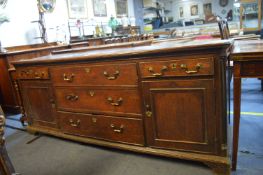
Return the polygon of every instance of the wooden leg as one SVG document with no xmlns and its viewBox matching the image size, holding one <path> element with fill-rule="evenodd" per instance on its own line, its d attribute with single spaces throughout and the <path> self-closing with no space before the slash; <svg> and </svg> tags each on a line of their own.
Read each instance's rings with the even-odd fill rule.
<svg viewBox="0 0 263 175">
<path fill-rule="evenodd" d="M 20 121 L 23 126 L 25 126 L 25 122 L 27 121 L 26 115 L 22 113 L 22 116 L 20 117 Z"/>
<path fill-rule="evenodd" d="M 234 97 L 233 101 L 234 105 L 234 116 L 233 133 L 233 140 L 232 157 L 232 170 L 236 170 L 237 160 L 238 150 L 239 132 L 240 117 L 240 113 L 241 95 L 241 78 L 239 77 L 234 77 Z"/>
<path fill-rule="evenodd" d="M 214 174 L 219 175 L 230 175 L 231 171 L 230 170 L 230 164 L 223 164 L 217 163 L 205 162 L 205 164 L 211 168 L 214 173 Z"/>
</svg>

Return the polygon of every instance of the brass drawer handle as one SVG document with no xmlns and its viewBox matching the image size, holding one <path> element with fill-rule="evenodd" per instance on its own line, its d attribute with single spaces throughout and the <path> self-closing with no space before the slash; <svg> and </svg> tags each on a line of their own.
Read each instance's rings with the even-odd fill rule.
<svg viewBox="0 0 263 175">
<path fill-rule="evenodd" d="M 28 76 L 33 73 L 33 70 L 23 70 L 20 72 L 20 76 Z"/>
<path fill-rule="evenodd" d="M 198 73 L 200 69 L 202 66 L 200 63 L 197 63 L 195 67 L 196 70 L 189 70 L 186 64 L 181 64 L 180 68 L 181 66 L 181 69 L 186 70 L 184 71 L 188 74 L 191 74 Z"/>
<path fill-rule="evenodd" d="M 66 99 L 72 101 L 76 101 L 80 98 L 78 96 L 73 94 L 68 94 L 70 95 L 66 95 Z"/>
<path fill-rule="evenodd" d="M 73 74 L 67 75 L 65 72 L 63 75 L 63 80 L 68 82 L 72 82 L 75 75 Z"/>
<path fill-rule="evenodd" d="M 146 110 L 145 115 L 148 117 L 152 117 L 152 112 L 150 110 L 150 106 L 148 105 L 146 105 Z"/>
<path fill-rule="evenodd" d="M 92 122 L 95 123 L 97 122 L 97 118 L 93 117 L 92 118 Z"/>
<path fill-rule="evenodd" d="M 120 73 L 120 71 L 116 70 L 114 74 L 113 72 L 113 75 L 111 75 L 106 71 L 103 72 L 104 76 L 109 80 L 113 80 L 117 79 Z"/>
<path fill-rule="evenodd" d="M 36 79 L 40 79 L 44 77 L 45 73 L 44 72 L 38 73 L 40 72 L 35 72 L 34 77 Z"/>
<path fill-rule="evenodd" d="M 72 127 L 79 127 L 80 123 L 80 122 L 79 118 L 75 123 L 72 118 L 71 120 L 70 118 L 69 122 Z"/>
<path fill-rule="evenodd" d="M 122 104 L 123 100 L 121 97 L 115 102 L 113 101 L 112 97 L 108 97 L 107 100 L 112 106 L 120 106 Z"/>
<path fill-rule="evenodd" d="M 122 125 L 118 128 L 113 124 L 110 125 L 110 126 L 113 130 L 114 132 L 119 133 L 123 133 L 124 127 L 124 125 Z"/>
<path fill-rule="evenodd" d="M 54 99 L 50 99 L 51 106 L 52 108 L 56 108 L 55 101 Z"/>
<path fill-rule="evenodd" d="M 165 71 L 169 70 L 168 69 L 168 67 L 167 66 L 163 66 L 161 70 L 160 69 L 160 73 L 155 73 L 153 67 L 149 67 L 148 70 L 152 75 L 156 77 L 163 76 Z"/>
</svg>

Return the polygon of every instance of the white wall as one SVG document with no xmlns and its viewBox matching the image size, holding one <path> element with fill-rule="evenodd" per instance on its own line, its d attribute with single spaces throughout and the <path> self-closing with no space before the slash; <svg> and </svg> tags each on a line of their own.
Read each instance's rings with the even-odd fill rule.
<svg viewBox="0 0 263 175">
<path fill-rule="evenodd" d="M 21 0 L 8 0 L 7 5 L 4 10 L 5 14 L 10 18 L 10 22 L 2 24 L 0 27 L 0 39 L 3 47 L 22 45 L 31 44 L 41 43 L 41 39 L 34 39 L 40 36 L 39 32 L 39 28 L 37 23 L 32 23 L 31 21 L 38 20 L 39 16 L 37 6 L 37 0 L 26 0 L 26 2 Z M 45 14 L 45 22 L 46 24 L 48 41 L 51 42 L 56 41 L 56 27 L 59 26 L 66 30 L 68 36 L 68 21 L 67 0 L 56 0 L 56 6 L 53 12 Z M 107 17 L 94 17 L 93 12 L 93 7 L 92 0 L 87 0 L 88 14 L 88 20 L 93 19 L 98 23 L 103 22 L 107 22 L 112 14 L 113 15 L 116 16 L 114 0 L 106 0 L 107 10 Z M 134 7 L 133 0 L 128 0 L 128 16 L 134 16 Z"/>
<path fill-rule="evenodd" d="M 227 12 L 231 9 L 233 9 L 234 0 L 228 0 L 228 5 L 224 7 L 221 7 L 219 3 L 219 0 L 211 0 L 213 1 L 212 6 L 213 11 L 214 9 L 213 13 L 220 16 L 220 17 L 225 18 L 226 18 L 227 14 Z M 224 9 L 226 12 L 224 15 L 222 12 Z"/>
<path fill-rule="evenodd" d="M 34 8 L 38 5 L 36 0 L 29 0 L 25 3 L 24 1 L 18 0 L 8 0 L 7 6 L 4 10 L 5 14 L 9 17 L 10 22 L 2 24 L 0 27 L 0 39 L 3 47 L 7 46 L 20 45 L 22 45 L 28 43 L 39 43 L 40 41 L 41 40 L 36 40 L 33 38 L 39 36 L 38 24 L 31 23 L 31 21 L 36 20 L 37 20 L 38 16 L 38 12 L 37 8 Z"/>
</svg>

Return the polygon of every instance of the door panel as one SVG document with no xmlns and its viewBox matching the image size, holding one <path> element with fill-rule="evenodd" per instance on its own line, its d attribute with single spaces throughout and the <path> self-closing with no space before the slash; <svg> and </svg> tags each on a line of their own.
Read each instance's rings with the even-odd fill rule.
<svg viewBox="0 0 263 175">
<path fill-rule="evenodd" d="M 145 103 L 148 112 L 152 112 L 152 116 L 146 115 L 145 119 L 146 123 L 147 141 L 150 146 L 190 151 L 205 152 L 214 152 L 215 128 L 213 125 L 215 122 L 213 88 L 213 80 L 181 80 L 177 81 L 173 80 L 174 81 L 159 81 L 143 82 L 143 86 Z"/>
<path fill-rule="evenodd" d="M 28 82 L 23 82 L 21 83 L 22 93 L 26 113 L 30 121 L 33 125 L 37 125 L 51 127 L 57 127 L 55 115 L 55 107 L 53 95 L 52 90 L 50 83 L 44 82 L 34 82 L 26 81 Z"/>
</svg>

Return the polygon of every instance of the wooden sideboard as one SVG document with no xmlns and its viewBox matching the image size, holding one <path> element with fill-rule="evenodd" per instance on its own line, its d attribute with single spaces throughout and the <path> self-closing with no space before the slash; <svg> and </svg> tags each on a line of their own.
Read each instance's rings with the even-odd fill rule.
<svg viewBox="0 0 263 175">
<path fill-rule="evenodd" d="M 228 129 L 227 104 L 227 88 L 226 67 L 231 41 L 213 40 L 205 41 L 171 41 L 156 43 L 146 46 L 123 48 L 115 48 L 100 50 L 92 50 L 84 52 L 51 55 L 28 60 L 12 61 L 17 71 L 17 77 L 21 91 L 26 114 L 29 120 L 28 132 L 39 132 L 77 141 L 143 153 L 203 162 L 214 170 L 218 174 L 230 174 L 230 161 L 228 151 L 227 135 Z"/>
</svg>

